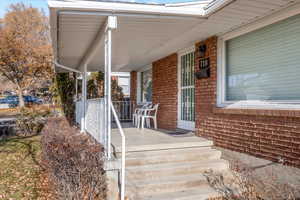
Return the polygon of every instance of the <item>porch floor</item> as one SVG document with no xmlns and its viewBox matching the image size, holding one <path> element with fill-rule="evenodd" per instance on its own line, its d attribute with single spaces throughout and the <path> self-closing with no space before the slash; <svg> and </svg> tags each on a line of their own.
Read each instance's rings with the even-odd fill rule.
<svg viewBox="0 0 300 200">
<path fill-rule="evenodd" d="M 125 133 L 126 139 L 126 152 L 145 151 L 171 149 L 183 148 L 202 147 L 208 147 L 213 145 L 213 142 L 204 138 L 198 137 L 191 132 L 181 130 L 169 131 L 160 129 L 156 130 L 152 129 L 148 129 L 146 128 L 142 130 L 134 127 L 129 123 L 123 124 L 123 129 Z M 114 150 L 117 153 L 121 151 L 121 137 L 117 128 L 112 128 L 112 142 Z"/>
</svg>

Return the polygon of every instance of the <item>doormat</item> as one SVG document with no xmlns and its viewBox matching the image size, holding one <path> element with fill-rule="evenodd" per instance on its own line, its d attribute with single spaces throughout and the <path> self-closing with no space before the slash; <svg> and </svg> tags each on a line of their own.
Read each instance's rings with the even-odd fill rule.
<svg viewBox="0 0 300 200">
<path fill-rule="evenodd" d="M 195 133 L 191 131 L 188 130 L 178 129 L 174 131 L 166 131 L 165 133 L 171 136 L 178 137 L 190 137 L 195 136 Z"/>
</svg>

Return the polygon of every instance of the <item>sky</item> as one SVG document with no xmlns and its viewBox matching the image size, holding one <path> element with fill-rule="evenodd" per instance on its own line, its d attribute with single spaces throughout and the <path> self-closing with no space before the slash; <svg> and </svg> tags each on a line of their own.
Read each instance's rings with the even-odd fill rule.
<svg viewBox="0 0 300 200">
<path fill-rule="evenodd" d="M 0 18 L 3 18 L 10 4 L 21 2 L 25 3 L 23 4 L 32 5 L 34 7 L 36 7 L 44 10 L 45 13 L 48 14 L 48 11 L 47 0 L 0 0 Z"/>
<path fill-rule="evenodd" d="M 40 9 L 43 9 L 46 14 L 48 14 L 48 11 L 47 0 L 0 0 L 0 18 L 3 18 L 6 12 L 9 5 L 13 3 L 23 2 L 24 4 L 31 5 Z M 151 1 L 143 0 L 135 0 L 133 1 L 145 3 L 149 2 L 154 3 L 166 3 L 179 2 L 183 2 L 192 1 L 194 0 L 149 0 Z M 127 0 L 130 1 L 132 0 Z"/>
</svg>

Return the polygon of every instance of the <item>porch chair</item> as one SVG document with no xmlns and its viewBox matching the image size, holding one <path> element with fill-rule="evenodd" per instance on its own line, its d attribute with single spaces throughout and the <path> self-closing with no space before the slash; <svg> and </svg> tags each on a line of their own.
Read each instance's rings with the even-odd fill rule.
<svg viewBox="0 0 300 200">
<path fill-rule="evenodd" d="M 148 127 L 150 127 L 150 120 L 152 119 L 154 124 L 154 128 L 157 129 L 157 115 L 159 104 L 156 104 L 152 107 L 154 108 L 146 109 L 145 108 L 144 113 L 138 116 L 138 128 L 140 128 L 139 125 L 140 127 L 140 121 L 141 123 L 141 128 L 143 129 L 144 129 L 145 121 L 146 121 Z"/>
<path fill-rule="evenodd" d="M 149 109 L 152 105 L 151 103 L 147 103 L 143 104 L 138 108 L 135 109 L 133 115 L 133 125 L 136 127 L 138 127 L 138 121 L 139 123 L 138 116 L 142 114 L 143 114 L 143 113 L 145 109 Z"/>
</svg>

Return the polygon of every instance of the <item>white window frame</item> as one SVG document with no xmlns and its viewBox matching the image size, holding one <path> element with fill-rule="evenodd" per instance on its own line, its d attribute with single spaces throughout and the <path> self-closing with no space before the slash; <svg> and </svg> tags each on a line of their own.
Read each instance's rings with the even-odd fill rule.
<svg viewBox="0 0 300 200">
<path fill-rule="evenodd" d="M 195 130 L 195 120 L 194 122 L 190 121 L 185 121 L 181 120 L 180 115 L 181 117 L 181 56 L 182 56 L 195 51 L 195 47 L 194 45 L 189 47 L 178 51 L 177 54 L 178 58 L 177 71 L 177 77 L 178 87 L 177 85 L 178 90 L 178 94 L 177 99 L 178 99 L 177 108 L 177 127 L 180 128 L 193 131 Z M 190 86 L 189 86 L 187 87 L 192 87 Z M 195 89 L 195 84 L 194 87 Z M 196 100 L 195 103 L 196 105 Z M 195 119 L 196 121 L 196 118 Z"/>
<path fill-rule="evenodd" d="M 279 101 L 271 100 L 254 100 L 234 101 L 230 101 L 226 100 L 226 41 L 259 29 L 269 25 L 283 20 L 296 15 L 300 14 L 300 3 L 295 6 L 286 8 L 281 11 L 269 16 L 255 22 L 223 35 L 218 38 L 217 66 L 217 107 L 227 108 L 254 109 L 300 109 L 300 100 L 283 100 Z"/>
<path fill-rule="evenodd" d="M 148 64 L 150 65 L 147 65 L 138 71 L 137 72 L 137 104 L 148 103 L 153 103 L 151 102 L 143 102 L 142 99 L 141 92 L 142 88 L 141 83 L 141 78 L 142 72 L 149 71 L 147 70 L 152 70 L 152 64 Z"/>
</svg>

